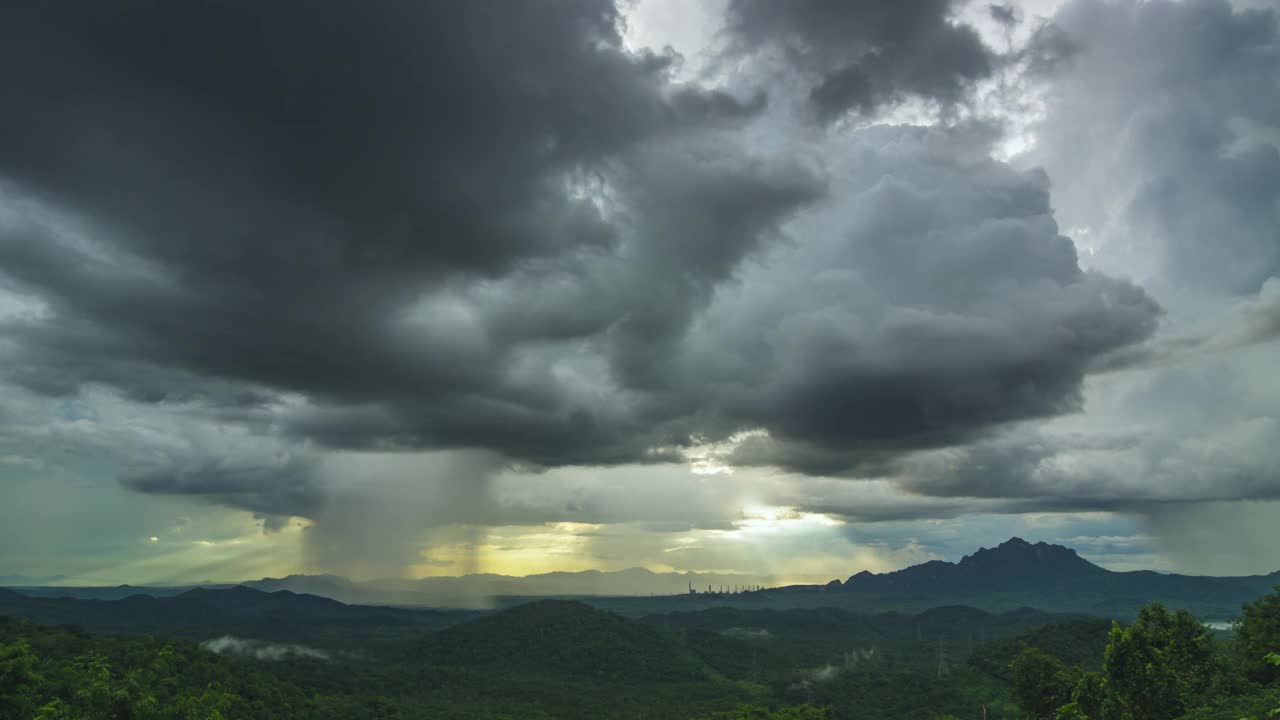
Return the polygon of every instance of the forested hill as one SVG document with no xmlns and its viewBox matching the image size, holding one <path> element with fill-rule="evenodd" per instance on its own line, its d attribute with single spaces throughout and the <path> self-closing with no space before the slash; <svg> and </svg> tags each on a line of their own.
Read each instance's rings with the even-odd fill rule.
<svg viewBox="0 0 1280 720">
<path fill-rule="evenodd" d="M 686 647 L 652 627 L 573 601 L 545 600 L 528 604 L 441 631 L 428 636 L 416 649 L 423 660 L 442 665 L 466 664 L 508 674 L 549 673 L 579 676 L 622 682 L 697 681 L 709 679 L 715 674 Z"/>
<path fill-rule="evenodd" d="M 22 617 L 40 623 L 75 625 L 96 631 L 113 632 L 143 632 L 199 638 L 205 638 L 212 632 L 245 634 L 283 640 L 337 633 L 353 627 L 387 628 L 396 627 L 441 627 L 472 617 L 471 613 L 347 605 L 324 597 L 283 591 L 269 593 L 242 587 L 224 589 L 193 589 L 172 597 L 155 597 L 140 594 L 117 600 L 33 597 L 0 588 L 0 616 Z"/>
<path fill-rule="evenodd" d="M 1012 714 L 996 711 L 1003 701 L 1002 683 L 964 666 L 971 644 L 1014 635 L 1056 618 L 1032 610 L 995 616 L 966 608 L 942 608 L 917 615 L 890 613 L 864 616 L 840 610 L 744 611 L 731 609 L 631 620 L 573 601 L 543 600 L 434 630 L 412 625 L 339 625 L 327 640 L 325 624 L 297 625 L 308 632 L 302 645 L 265 644 L 260 633 L 235 638 L 236 629 L 201 624 L 204 644 L 139 635 L 103 636 L 71 628 L 0 619 L 0 682 L 12 703 L 0 696 L 0 720 L 29 720 L 44 706 L 58 710 L 47 718 L 127 717 L 159 720 L 201 718 L 519 718 L 541 719 L 608 718 L 858 720 L 904 717 L 932 720 L 941 712 L 990 706 L 993 720 L 1012 720 Z M 222 600 L 232 607 L 314 606 L 326 613 L 348 613 L 311 598 L 241 591 L 197 594 L 174 602 Z M 936 676 L 938 648 L 946 647 L 954 671 L 946 677 Z M 117 610 L 144 606 L 128 601 L 68 601 Z M 777 710 L 734 710 L 745 704 Z M 174 603 L 145 605 L 155 610 Z"/>
<path fill-rule="evenodd" d="M 0 617 L 0 720 L 123 718 L 142 720 L 338 718 L 610 719 L 731 720 L 946 720 L 984 717 L 988 720 L 1228 720 L 1261 716 L 1280 704 L 1280 670 L 1263 662 L 1280 643 L 1280 591 L 1247 606 L 1232 640 L 1222 645 L 1188 613 L 1149 605 L 1132 625 L 1025 610 L 995 614 L 964 607 L 941 607 L 922 613 L 861 614 L 837 609 L 785 610 L 729 608 L 628 619 L 574 601 L 544 600 L 441 628 L 397 622 L 384 625 L 340 621 L 385 608 L 348 608 L 321 599 L 241 590 L 174 598 L 176 605 L 224 603 L 231 627 L 203 623 L 204 642 L 140 635 L 103 635 Z M 247 614 L 267 611 L 278 625 L 306 633 L 298 644 L 268 643 L 261 634 L 234 636 Z M 65 602 L 132 610 L 172 605 L 70 600 Z M 23 602 L 21 597 L 0 593 L 3 603 Z M 297 607 L 297 623 L 279 610 Z"/>
</svg>

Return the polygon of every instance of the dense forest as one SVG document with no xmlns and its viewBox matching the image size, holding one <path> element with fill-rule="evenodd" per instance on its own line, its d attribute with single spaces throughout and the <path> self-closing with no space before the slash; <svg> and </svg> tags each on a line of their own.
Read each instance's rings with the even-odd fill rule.
<svg viewBox="0 0 1280 720">
<path fill-rule="evenodd" d="M 1188 612 L 1151 604 L 1130 623 L 1025 610 L 995 614 L 964 607 L 937 608 L 920 614 L 856 613 L 838 609 L 762 610 L 723 608 L 629 619 L 572 601 L 545 600 L 494 613 L 416 623 L 392 614 L 378 616 L 391 625 L 368 622 L 369 609 L 344 610 L 293 594 L 264 599 L 241 592 L 201 596 L 207 602 L 280 608 L 276 639 L 212 637 L 209 623 L 199 626 L 206 637 L 99 632 L 14 618 L 0 621 L 0 719 L 48 719 L 431 718 L 668 718 L 684 720 L 835 720 L 985 718 L 992 720 L 1235 720 L 1266 717 L 1280 705 L 1280 600 L 1279 590 L 1246 605 L 1232 633 L 1218 637 Z M 365 619 L 317 633 L 315 644 L 293 644 L 306 639 L 307 608 L 320 608 L 333 619 Z M 102 619 L 110 606 L 95 605 L 87 617 Z M 282 611 L 296 602 L 301 626 Z"/>
<path fill-rule="evenodd" d="M 1025 645 L 1010 664 L 1012 698 L 1025 717 L 1035 720 L 1229 720 L 1280 716 L 1280 636 L 1280 589 L 1245 606 L 1228 643 L 1216 643 L 1209 630 L 1186 610 L 1171 611 L 1158 603 L 1144 607 L 1135 621 L 1125 627 L 1115 622 L 1109 630 L 1099 666 L 1067 662 L 1068 651 Z"/>
</svg>

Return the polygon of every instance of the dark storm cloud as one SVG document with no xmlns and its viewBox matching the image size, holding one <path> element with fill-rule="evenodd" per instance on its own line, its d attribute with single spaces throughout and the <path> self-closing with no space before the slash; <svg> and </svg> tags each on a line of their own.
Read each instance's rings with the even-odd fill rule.
<svg viewBox="0 0 1280 720">
<path fill-rule="evenodd" d="M 852 109 L 867 114 L 877 107 L 912 95 L 949 104 L 959 101 L 972 81 L 989 76 L 997 60 L 972 28 L 952 21 L 953 3 L 948 0 L 877 0 L 850 2 L 839 0 L 797 0 L 793 2 L 774 2 L 770 0 L 731 0 L 728 10 L 728 30 L 745 48 L 775 48 L 810 77 L 810 98 L 824 119 L 833 119 Z"/>
<path fill-rule="evenodd" d="M 802 216 L 787 228 L 806 243 L 779 246 L 742 270 L 741 282 L 723 289 L 701 320 L 686 364 L 699 377 L 719 377 L 714 406 L 772 434 L 740 445 L 736 463 L 778 464 L 807 473 L 874 473 L 887 454 L 965 442 L 1001 424 L 1074 412 L 1081 407 L 1081 381 L 1091 359 L 1149 336 L 1161 310 L 1138 286 L 1079 268 L 1072 241 L 1059 234 L 1049 208 L 1046 178 L 1040 172 L 1020 173 L 992 160 L 957 158 L 943 149 L 957 139 L 944 132 L 886 128 L 860 134 L 847 161 L 830 164 L 832 192 L 844 200 L 829 212 Z"/>
<path fill-rule="evenodd" d="M 656 93 L 665 58 L 628 58 L 616 49 L 615 12 L 608 2 L 564 1 L 545 8 L 522 2 L 504 8 L 453 4 L 361 8 L 327 5 L 300 12 L 285 3 L 247 10 L 214 3 L 184 7 L 138 2 L 109 8 L 89 3 L 58 2 L 6 9 L 4 90 L 16 101 L 4 121 L 6 172 L 30 188 L 108 217 L 157 261 L 201 267 L 200 281 L 238 288 L 254 280 L 289 281 L 291 290 L 314 291 L 332 279 L 326 270 L 381 270 L 386 277 L 452 268 L 497 271 L 516 259 L 607 240 L 607 231 L 588 214 L 579 217 L 546 177 L 627 144 L 670 119 L 675 109 Z M 251 266 L 236 252 L 245 234 L 261 246 Z M 285 262 L 298 266 L 287 279 L 279 272 Z M 566 225 L 548 233 L 540 224 L 563 221 Z"/>
<path fill-rule="evenodd" d="M 4 10 L 0 88 L 11 102 L 0 123 L 1 173 L 13 189 L 80 218 L 102 253 L 97 257 L 67 241 L 55 242 L 46 217 L 7 230 L 0 257 L 5 276 L 47 301 L 58 322 L 10 322 L 4 332 L 18 350 L 11 363 L 18 381 L 46 392 L 69 392 L 86 380 L 108 382 L 144 400 L 174 399 L 211 376 L 293 390 L 343 404 L 404 401 L 424 424 L 449 416 L 448 432 L 406 432 L 407 443 L 492 444 L 511 437 L 513 455 L 544 444 L 556 456 L 558 437 L 593 425 L 585 414 L 548 424 L 555 400 L 533 387 L 503 387 L 510 337 L 404 336 L 394 320 L 414 299 L 455 282 L 615 248 L 617 230 L 593 203 L 567 187 L 654 134 L 747 116 L 763 107 L 763 96 L 746 101 L 665 82 L 671 58 L 624 53 L 619 46 L 616 9 L 608 1 L 568 0 L 554 3 L 382 5 L 357 9 L 328 4 L 301 11 L 283 3 L 249 11 L 226 5 L 47 3 Z M 748 237 L 809 192 L 793 183 L 775 190 L 747 178 L 708 178 L 728 183 L 719 207 L 702 215 L 708 225 Z M 556 318 L 559 327 L 514 328 L 532 338 L 597 333 L 601 326 Z"/>
<path fill-rule="evenodd" d="M 290 514 L 314 517 L 323 509 L 327 489 L 318 484 L 315 475 L 318 462 L 307 454 L 281 450 L 269 457 L 242 454 L 243 447 L 235 455 L 198 457 L 186 454 L 154 460 L 150 465 L 127 467 L 119 474 L 124 487 L 144 493 L 200 495 L 219 503 L 249 510 L 261 515 L 267 529 L 279 529 Z"/>
<path fill-rule="evenodd" d="M 1015 500 L 932 497 L 925 495 L 889 494 L 879 497 L 858 492 L 842 493 L 838 491 L 805 497 L 797 506 L 807 512 L 839 517 L 858 526 L 874 523 L 892 523 L 925 520 L 946 520 L 978 514 L 1015 514 L 1035 509 L 1035 505 Z"/>
<path fill-rule="evenodd" d="M 1118 485 L 1115 493 L 1094 493 L 1098 478 L 1079 477 L 1063 472 L 1053 462 L 1058 458 L 1074 454 L 1107 453 L 1113 457 L 1139 446 L 1139 437 L 1117 434 L 1100 437 L 1070 435 L 1047 437 L 1037 432 L 1024 430 L 961 447 L 920 454 L 903 460 L 895 467 L 903 479 L 900 485 L 907 491 L 933 497 L 1003 499 L 1069 498 L 1078 504 L 1083 502 L 1094 510 L 1100 505 L 1110 509 L 1123 492 Z M 1092 486 L 1081 492 L 1080 484 Z"/>
<path fill-rule="evenodd" d="M 1097 358 L 1150 336 L 1160 310 L 1137 286 L 1082 268 L 1052 216 L 1046 177 L 989 160 L 989 146 L 964 129 L 873 128 L 812 147 L 805 128 L 775 127 L 764 94 L 744 98 L 671 81 L 672 57 L 624 51 L 615 8 L 602 0 L 548 2 L 318 5 L 302 13 L 282 4 L 246 11 L 230 5 L 39 3 L 5 8 L 0 26 L 0 90 L 11 102 L 0 120 L 0 275 L 5 287 L 41 300 L 41 313 L 0 316 L 0 355 L 7 380 L 48 395 L 70 395 L 98 382 L 163 415 L 183 416 L 175 439 L 147 433 L 114 453 L 126 486 L 146 492 L 197 495 L 269 516 L 301 514 L 339 525 L 342 472 L 323 468 L 333 449 L 481 448 L 510 463 L 540 466 L 676 461 L 692 445 L 763 428 L 769 438 L 744 444 L 735 460 L 811 473 L 875 474 L 906 452 L 975 440 L 1008 423 L 1078 411 L 1082 379 Z M 814 72 L 869 71 L 876 103 L 906 93 L 950 101 L 987 69 L 985 52 L 969 29 L 948 23 L 946 3 L 738 4 L 732 8 L 736 32 L 749 39 L 777 12 L 784 38 Z"/>
</svg>

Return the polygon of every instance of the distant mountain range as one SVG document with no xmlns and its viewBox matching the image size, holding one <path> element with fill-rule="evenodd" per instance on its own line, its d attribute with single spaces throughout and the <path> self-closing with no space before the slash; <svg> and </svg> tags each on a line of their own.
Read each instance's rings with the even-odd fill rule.
<svg viewBox="0 0 1280 720">
<path fill-rule="evenodd" d="M 487 607 L 494 598 L 556 597 L 589 599 L 592 604 L 628 613 L 659 612 L 674 608 L 693 609 L 732 604 L 777 608 L 833 606 L 868 610 L 885 609 L 916 611 L 943 605 L 968 605 L 993 611 L 1006 611 L 1022 607 L 1119 617 L 1133 614 L 1142 604 L 1158 600 L 1175 607 L 1186 607 L 1208 619 L 1227 619 L 1237 615 L 1241 604 L 1280 586 L 1280 572 L 1246 577 L 1191 576 L 1144 571 L 1116 572 L 1095 565 L 1064 546 L 1013 538 L 991 549 L 983 548 L 957 562 L 931 561 L 889 573 L 860 572 L 844 581 L 836 580 L 824 584 L 771 587 L 768 577 L 689 573 L 655 573 L 641 568 L 612 572 L 557 572 L 521 577 L 487 574 L 405 580 L 358 582 L 336 575 L 295 575 L 244 582 L 241 586 L 271 593 L 282 591 L 319 596 L 349 604 L 422 607 Z M 27 587 L 20 590 L 30 596 L 114 600 L 140 595 L 159 597 L 185 596 L 188 587 L 153 588 L 129 586 L 105 588 Z"/>
<path fill-rule="evenodd" d="M 340 576 L 328 575 L 293 575 L 283 578 L 268 578 L 242 583 L 246 586 L 268 591 L 284 589 L 326 596 L 351 603 L 371 603 L 406 605 L 436 605 L 466 607 L 486 604 L 491 598 L 506 597 L 643 597 L 687 594 L 691 588 L 701 592 L 733 592 L 771 585 L 769 577 L 704 573 L 656 573 L 641 567 L 611 572 L 591 570 L 579 572 L 555 572 L 518 577 L 494 574 L 475 574 L 458 577 L 433 577 L 424 579 L 356 582 Z"/>
<path fill-rule="evenodd" d="M 1026 609 L 997 614 L 960 606 L 933 608 L 917 614 L 852 612 L 829 608 L 807 609 L 737 606 L 730 598 L 751 598 L 760 603 L 789 596 L 759 593 L 720 597 L 721 607 L 702 610 L 685 595 L 654 599 L 669 612 L 619 615 L 579 601 L 556 599 L 525 600 L 498 611 L 450 611 L 347 605 L 331 599 L 283 590 L 267 592 L 239 586 L 219 589 L 193 589 L 167 598 L 138 595 L 112 600 L 34 597 L 0 588 L 0 630 L 14 618 L 74 628 L 72 632 L 144 634 L 200 640 L 221 639 L 258 643 L 294 643 L 360 660 L 369 652 L 396 662 L 472 668 L 493 677 L 552 674 L 631 682 L 699 681 L 713 677 L 693 647 L 739 657 L 755 643 L 764 642 L 794 662 L 817 662 L 850 647 L 910 647 L 931 659 L 940 637 L 957 650 L 1072 617 Z"/>
<path fill-rule="evenodd" d="M 321 596 L 352 604 L 444 607 L 485 607 L 496 597 L 638 597 L 684 595 L 692 588 L 701 593 L 731 592 L 772 585 L 775 580 L 766 576 L 701 573 L 657 573 L 640 567 L 618 571 L 551 572 L 520 577 L 495 574 L 474 574 L 458 577 L 433 577 L 414 580 L 386 580 L 356 581 L 337 575 L 294 575 L 245 581 L 237 585 L 269 592 L 284 590 Z M 143 586 L 81 587 L 18 582 L 0 582 L 0 586 L 8 586 L 33 596 L 112 600 L 142 594 L 158 597 L 171 597 L 196 587 L 216 589 L 234 587 L 226 583 L 173 586 Z"/>
<path fill-rule="evenodd" d="M 1209 619 L 1236 616 L 1241 604 L 1266 593 L 1280 583 L 1280 571 L 1264 575 L 1237 577 L 1193 576 L 1142 571 L 1118 572 L 1108 570 L 1083 559 L 1071 548 L 1041 542 L 1033 544 L 1015 537 L 992 549 L 983 548 L 956 563 L 932 561 L 884 574 L 860 572 L 842 583 L 834 580 L 826 589 L 858 597 L 873 604 L 894 603 L 916 606 L 921 602 L 937 604 L 956 602 L 992 609 L 1026 606 L 1049 610 L 1093 613 L 1110 616 L 1130 614 L 1146 602 L 1159 601 L 1175 607 L 1186 607 Z"/>
<path fill-rule="evenodd" d="M 590 677 L 599 680 L 629 682 L 700 681 L 715 676 L 696 653 L 656 627 L 595 609 L 580 602 L 561 600 L 540 600 L 453 626 L 426 637 L 414 654 L 438 664 L 486 669 L 498 675 L 535 672 Z"/>
<path fill-rule="evenodd" d="M 859 591 L 948 592 L 952 591 L 979 592 L 995 589 L 1059 587 L 1073 588 L 1095 583 L 1105 578 L 1132 574 L 1109 571 L 1082 558 L 1071 548 L 1042 542 L 1031 544 L 1020 538 L 1014 537 L 994 548 L 982 548 L 957 562 L 932 561 L 884 574 L 876 574 L 864 571 L 852 576 L 840 586 L 842 590 Z M 1144 575 L 1161 576 L 1156 573 L 1140 573 Z"/>
<path fill-rule="evenodd" d="M 67 582 L 70 578 L 64 575 L 41 576 L 37 577 L 21 575 L 0 575 L 0 587 L 17 586 L 35 586 L 52 585 Z"/>
</svg>

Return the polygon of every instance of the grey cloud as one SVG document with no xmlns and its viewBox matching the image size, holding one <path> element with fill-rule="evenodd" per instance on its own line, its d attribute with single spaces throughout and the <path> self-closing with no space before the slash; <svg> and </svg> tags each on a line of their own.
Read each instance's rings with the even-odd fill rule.
<svg viewBox="0 0 1280 720">
<path fill-rule="evenodd" d="M 917 454 L 902 460 L 895 469 L 901 479 L 900 486 L 909 491 L 940 497 L 1003 498 L 1035 498 L 1056 494 L 1061 496 L 1073 493 L 1058 483 L 1066 479 L 1054 472 L 1052 461 L 1057 457 L 1073 453 L 1114 453 L 1132 449 L 1139 444 L 1139 438 L 1123 434 L 1109 434 L 1104 436 L 1068 435 L 1049 437 L 1032 430 L 1010 432 L 998 437 L 965 446 Z M 1114 500 L 1099 494 L 1098 500 L 1105 503 Z"/>
<path fill-rule="evenodd" d="M 1026 44 L 1015 51 L 1013 59 L 1025 63 L 1028 74 L 1033 78 L 1042 78 L 1065 67 L 1071 60 L 1079 49 L 1079 44 L 1057 25 L 1051 22 L 1046 22 L 1037 27 Z"/>
<path fill-rule="evenodd" d="M 423 558 L 423 546 L 440 533 L 451 531 L 460 538 L 464 551 L 471 556 L 465 564 L 474 565 L 478 535 L 468 524 L 494 524 L 490 508 L 492 480 L 502 463 L 492 455 L 479 451 L 378 458 L 354 456 L 332 459 L 324 474 L 326 485 L 323 505 L 307 516 L 316 522 L 304 530 L 304 561 L 308 567 L 358 578 L 383 578 L 402 577 Z"/>
<path fill-rule="evenodd" d="M 1146 555 L 1150 553 L 1152 537 L 1143 535 L 1108 535 L 1098 536 L 1074 535 L 1063 539 L 1063 544 L 1080 551 L 1086 555 L 1118 556 L 1133 555 Z"/>
<path fill-rule="evenodd" d="M 1112 376 L 1090 394 L 1096 406 L 1090 413 L 1100 420 L 1054 423 L 1042 428 L 1021 427 L 968 446 L 919 453 L 899 460 L 896 481 L 907 491 L 938 497 L 1020 499 L 1041 509 L 1105 510 L 1142 513 L 1240 499 L 1266 500 L 1280 497 L 1280 419 L 1275 415 L 1275 390 L 1262 383 L 1271 374 L 1266 358 L 1248 354 L 1163 368 L 1139 378 Z"/>
<path fill-rule="evenodd" d="M 731 476 L 696 476 L 686 465 L 665 464 L 661 465 L 620 467 L 604 470 L 593 468 L 558 468 L 532 476 L 507 471 L 494 478 L 493 501 L 487 522 L 491 524 L 527 525 L 561 521 L 597 524 L 638 523 L 655 532 L 673 532 L 685 529 L 728 529 L 728 521 L 749 497 L 753 484 L 751 478 L 741 479 Z"/>
<path fill-rule="evenodd" d="M 288 515 L 267 514 L 255 513 L 254 519 L 259 521 L 264 532 L 269 533 L 279 532 L 287 527 L 290 519 Z"/>
<path fill-rule="evenodd" d="M 959 160 L 938 154 L 948 135 L 925 130 L 880 128 L 859 135 L 847 162 L 831 165 L 831 191 L 844 201 L 797 217 L 785 230 L 805 242 L 778 246 L 743 268 L 739 282 L 723 287 L 696 326 L 686 354 L 674 365 L 701 378 L 716 378 L 715 397 L 701 402 L 750 427 L 767 428 L 770 439 L 744 442 L 735 461 L 786 465 L 796 470 L 828 474 L 876 467 L 887 453 L 960 443 L 1005 423 L 1078 411 L 1081 381 L 1094 357 L 1145 339 L 1154 329 L 1161 309 L 1135 285 L 1079 268 L 1071 241 L 1060 234 L 1050 212 L 1044 177 L 1037 173 L 1021 174 L 990 160 Z"/>
<path fill-rule="evenodd" d="M 1265 281 L 1257 296 L 1235 301 L 1206 322 L 1155 336 L 1145 343 L 1123 349 L 1099 358 L 1093 369 L 1098 372 L 1139 369 L 1192 361 L 1216 354 L 1227 353 L 1273 342 L 1280 339 L 1280 278 L 1272 277 Z"/>
<path fill-rule="evenodd" d="M 950 0 L 877 0 L 854 2 L 835 0 L 799 0 L 781 3 L 764 0 L 732 0 L 728 7 L 727 29 L 742 48 L 777 50 L 811 80 L 810 98 L 824 119 L 832 119 L 852 110 L 867 114 L 881 105 L 913 95 L 949 104 L 958 102 L 972 83 L 989 75 L 998 60 L 971 27 L 951 21 L 954 7 Z"/>
<path fill-rule="evenodd" d="M 75 399 L 55 400 L 0 383 L 0 455 L 7 447 L 18 448 L 48 465 L 51 473 L 79 474 L 88 460 L 97 473 L 114 474 L 124 487 L 146 493 L 191 496 L 257 513 L 267 529 L 276 529 L 290 515 L 315 516 L 324 505 L 329 489 L 323 470 L 328 459 L 314 449 L 276 437 L 257 419 L 228 423 L 198 404 L 138 403 L 102 387 L 91 388 Z"/>
<path fill-rule="evenodd" d="M 281 445 L 264 447 L 251 441 L 231 444 L 216 450 L 189 445 L 160 457 L 150 454 L 144 461 L 122 467 L 119 476 L 124 487 L 147 493 L 202 496 L 213 501 L 266 515 L 265 527 L 279 529 L 279 516 L 299 515 L 313 517 L 321 512 L 328 492 L 317 478 L 318 460 L 311 454 Z"/>
<path fill-rule="evenodd" d="M 492 497 L 492 480 L 503 464 L 500 459 L 483 452 L 386 453 L 319 453 L 275 440 L 245 437 L 212 439 L 198 430 L 188 430 L 179 438 L 166 438 L 131 451 L 120 478 L 126 488 L 148 493 L 188 496 L 252 511 L 266 533 L 282 530 L 292 515 L 310 519 L 303 527 L 303 565 L 310 570 L 339 573 L 356 578 L 387 578 L 404 576 L 412 566 L 423 562 L 422 547 L 441 533 L 461 534 L 464 549 L 473 552 L 477 536 L 464 526 L 504 524 L 508 518 Z"/>
<path fill-rule="evenodd" d="M 728 465 L 744 467 L 775 467 L 789 468 L 820 476 L 847 475 L 861 477 L 875 477 L 888 471 L 895 457 L 910 449 L 910 444 L 905 442 L 895 443 L 891 442 L 850 444 L 812 442 L 773 435 L 747 437 L 734 445 L 722 458 Z"/>
<path fill-rule="evenodd" d="M 947 520 L 979 514 L 1018 514 L 1041 508 L 1037 504 L 996 500 L 942 499 L 900 497 L 872 503 L 856 497 L 848 499 L 836 498 L 822 498 L 811 501 L 804 506 L 807 511 L 841 517 L 856 523 L 887 523 L 926 520 Z"/>
<path fill-rule="evenodd" d="M 1213 341 L 1213 345 L 1221 349 L 1243 347 L 1255 344 L 1273 341 L 1280 338 L 1280 277 L 1273 277 L 1265 280 L 1257 297 L 1241 304 L 1239 312 L 1239 322 Z"/>
<path fill-rule="evenodd" d="M 1012 4 L 1000 3 L 990 3 L 987 8 L 990 16 L 999 23 L 1006 26 L 1014 25 L 1018 22 L 1020 15 L 1016 7 Z"/>
<path fill-rule="evenodd" d="M 1050 73 L 1049 102 L 1037 131 L 1038 144 L 1025 160 L 1044 166 L 1055 181 L 1055 202 L 1064 223 L 1089 228 L 1095 266 L 1129 272 L 1170 303 L 1190 293 L 1249 295 L 1280 269 L 1280 247 L 1274 229 L 1280 221 L 1280 149 L 1275 131 L 1280 124 L 1280 41 L 1274 9 L 1237 10 L 1225 0 L 1110 2 L 1079 0 L 1068 5 L 1054 18 L 1054 26 L 1076 49 Z"/>
<path fill-rule="evenodd" d="M 1192 505 L 1152 508 L 1143 514 L 1161 550 L 1171 556 L 1181 569 L 1188 572 L 1216 575 L 1238 575 L 1271 573 L 1276 570 L 1275 549 L 1280 541 L 1280 533 L 1275 522 L 1280 501 L 1257 501 L 1218 502 Z"/>
<path fill-rule="evenodd" d="M 976 514 L 1011 515 L 1027 511 L 1031 506 L 1022 498 L 949 497 L 914 491 L 889 475 L 854 479 L 831 477 L 815 477 L 784 473 L 776 473 L 755 482 L 766 505 L 794 508 L 797 512 L 823 514 L 844 519 L 851 536 L 857 536 L 859 527 L 872 524 L 879 526 L 873 533 L 881 539 L 894 523 L 903 523 L 901 529 L 908 537 L 915 531 L 909 523 L 918 520 L 949 520 Z"/>
<path fill-rule="evenodd" d="M 1276 187 L 1271 177 L 1279 128 L 1276 16 L 1272 11 L 1241 11 L 1223 2 L 1079 2 L 1069 4 L 1032 41 L 1032 47 L 1049 39 L 1064 50 L 1054 62 L 1031 68 L 1049 98 L 1044 119 L 1034 128 L 1036 145 L 1023 161 L 1042 163 L 1051 178 L 1057 217 L 1088 251 L 1087 266 L 1136 275 L 1169 310 L 1162 331 L 1143 342 L 1096 354 L 1085 371 L 1094 374 L 1075 398 L 1086 414 L 1008 426 L 952 446 L 899 455 L 876 471 L 910 494 L 1009 510 L 1110 511 L 1193 520 L 1201 508 L 1246 499 L 1260 504 L 1280 496 L 1276 449 L 1280 439 L 1271 357 L 1276 336 Z"/>
</svg>

